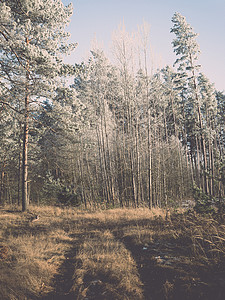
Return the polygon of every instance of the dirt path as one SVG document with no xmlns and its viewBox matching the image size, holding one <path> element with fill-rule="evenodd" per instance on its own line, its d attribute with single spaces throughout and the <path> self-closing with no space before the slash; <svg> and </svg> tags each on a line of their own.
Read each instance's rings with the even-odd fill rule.
<svg viewBox="0 0 225 300">
<path fill-rule="evenodd" d="M 70 292 L 73 282 L 74 273 L 77 262 L 77 255 L 82 246 L 84 240 L 95 238 L 95 232 L 99 234 L 109 231 L 113 236 L 114 242 L 123 244 L 125 249 L 130 253 L 137 267 L 137 274 L 142 284 L 143 296 L 137 299 L 156 300 L 193 300 L 197 299 L 208 300 L 221 300 L 225 299 L 225 295 L 224 272 L 216 267 L 212 268 L 203 263 L 192 261 L 188 245 L 182 244 L 175 239 L 154 239 L 146 244 L 136 243 L 130 235 L 126 236 L 125 232 L 134 226 L 133 222 L 122 224 L 95 222 L 89 220 L 82 229 L 80 234 L 72 234 L 71 248 L 65 255 L 65 260 L 59 269 L 59 273 L 54 279 L 53 283 L 54 291 L 42 300 L 61 299 L 69 300 L 77 299 L 76 295 Z M 83 284 L 83 288 L 89 289 L 89 297 L 79 298 L 80 299 L 102 300 L 125 299 L 119 296 L 112 296 L 113 294 L 107 294 L 109 279 L 106 285 L 104 285 L 104 277 L 98 277 L 99 272 L 95 270 L 88 270 L 98 275 L 91 275 L 87 273 L 85 276 L 86 280 Z M 114 286 L 116 291 L 117 284 L 115 280 Z M 136 300 L 137 298 L 131 298 L 128 300 Z M 146 226 L 147 222 L 141 225 Z M 93 265 L 96 267 L 96 260 Z M 110 288 L 113 288 L 113 282 Z M 101 264 L 99 259 L 99 265 Z"/>
<path fill-rule="evenodd" d="M 150 242 L 148 244 L 136 245 L 131 237 L 123 237 L 123 230 L 121 229 L 114 232 L 115 236 L 124 243 L 125 247 L 130 251 L 137 265 L 138 270 L 143 286 L 144 299 L 149 300 L 181 300 L 195 300 L 199 299 L 206 300 L 225 300 L 225 271 L 219 266 L 212 266 L 193 260 L 190 254 L 190 248 L 186 245 L 181 245 L 176 239 L 172 240 L 163 239 Z"/>
<path fill-rule="evenodd" d="M 49 208 L 39 208 L 30 213 L 22 213 L 18 211 L 4 210 L 0 211 L 0 235 L 1 241 L 0 250 L 1 276 L 0 299 L 64 300 L 76 299 L 83 300 L 163 300 L 225 300 L 225 259 L 224 255 L 225 237 L 224 231 L 225 223 L 222 217 L 216 218 L 192 215 L 177 214 L 168 219 L 159 215 L 154 214 L 148 210 L 110 210 L 91 213 Z M 35 223 L 29 219 L 36 214 L 41 216 Z"/>
<path fill-rule="evenodd" d="M 58 270 L 58 272 L 54 278 L 53 277 L 52 285 L 53 291 L 46 295 L 46 296 L 39 298 L 42 300 L 74 300 L 74 293 L 71 292 L 71 288 L 73 284 L 73 278 L 75 269 L 76 261 L 76 256 L 79 249 L 83 242 L 83 234 L 71 234 L 70 236 L 72 239 L 71 246 L 69 250 L 64 254 L 65 258 L 65 259 L 61 265 Z"/>
<path fill-rule="evenodd" d="M 41 299 L 46 300 L 53 300 L 61 299 L 70 300 L 74 299 L 72 295 L 71 296 L 70 291 L 72 284 L 72 279 L 74 272 L 74 265 L 75 261 L 74 256 L 75 248 L 72 248 L 70 251 L 65 254 L 65 260 L 59 269 L 58 274 L 54 277 L 53 282 L 53 291 L 46 296 L 41 298 Z"/>
</svg>

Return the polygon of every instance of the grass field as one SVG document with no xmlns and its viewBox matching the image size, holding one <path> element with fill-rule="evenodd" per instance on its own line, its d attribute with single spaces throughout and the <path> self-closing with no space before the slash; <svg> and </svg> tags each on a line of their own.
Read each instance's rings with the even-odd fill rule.
<svg viewBox="0 0 225 300">
<path fill-rule="evenodd" d="M 225 219 L 223 214 L 201 216 L 191 211 L 183 213 L 167 212 L 157 209 L 151 211 L 147 208 L 133 209 L 118 209 L 90 212 L 69 208 L 63 209 L 56 207 L 31 207 L 30 213 L 23 213 L 12 207 L 0 208 L 0 299 L 46 299 L 93 299 L 100 300 L 127 299 L 131 300 L 148 299 L 225 299 Z M 34 218 L 37 214 L 40 218 Z"/>
</svg>

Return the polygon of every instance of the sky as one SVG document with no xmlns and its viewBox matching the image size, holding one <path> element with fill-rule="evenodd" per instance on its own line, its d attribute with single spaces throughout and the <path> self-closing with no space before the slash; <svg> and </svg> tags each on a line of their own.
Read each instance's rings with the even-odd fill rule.
<svg viewBox="0 0 225 300">
<path fill-rule="evenodd" d="M 178 12 L 185 16 L 188 22 L 194 30 L 194 32 L 199 34 L 197 40 L 200 46 L 201 54 L 198 60 L 202 66 L 201 71 L 208 77 L 211 82 L 215 84 L 216 89 L 221 91 L 225 90 L 225 0 L 61 0 L 66 5 L 72 2 L 74 10 L 69 27 L 67 29 L 71 34 L 70 42 L 75 42 L 79 44 L 71 55 L 65 61 L 71 63 L 79 63 L 87 58 L 93 42 L 95 38 L 109 56 L 111 47 L 112 34 L 123 21 L 127 31 L 130 32 L 137 30 L 137 26 L 143 24 L 144 21 L 150 25 L 150 42 L 154 52 L 160 62 L 160 67 L 167 65 L 172 65 L 176 59 L 171 42 L 175 36 L 170 31 L 172 24 L 171 20 L 174 13 Z"/>
</svg>

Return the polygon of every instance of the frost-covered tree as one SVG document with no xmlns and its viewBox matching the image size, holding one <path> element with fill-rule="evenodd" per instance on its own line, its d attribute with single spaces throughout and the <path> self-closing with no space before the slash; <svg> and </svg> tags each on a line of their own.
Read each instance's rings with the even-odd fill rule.
<svg viewBox="0 0 225 300">
<path fill-rule="evenodd" d="M 33 112 L 43 99 L 53 99 L 55 94 L 55 89 L 56 85 L 59 81 L 59 77 L 62 67 L 61 55 L 66 53 L 74 48 L 74 45 L 68 45 L 67 42 L 68 35 L 65 31 L 65 27 L 68 23 L 72 13 L 72 9 L 71 5 L 65 7 L 61 0 L 2 0 L 0 4 L 1 15 L 0 16 L 0 62 L 1 94 L 5 96 L 0 98 L 0 102 L 23 115 L 23 145 L 22 168 L 22 210 L 25 211 L 28 207 L 28 193 L 27 189 L 28 179 L 28 146 L 29 124 L 33 116 Z"/>
<path fill-rule="evenodd" d="M 187 23 L 186 18 L 179 13 L 175 13 L 172 18 L 173 26 L 170 32 L 175 33 L 176 37 L 173 41 L 172 44 L 174 48 L 174 52 L 179 56 L 175 62 L 175 64 L 179 64 L 179 70 L 187 71 L 191 71 L 193 77 L 195 72 L 199 67 L 197 63 L 200 52 L 199 46 L 196 40 L 198 34 L 194 33 L 193 28 Z"/>
<path fill-rule="evenodd" d="M 114 174 L 115 167 L 113 158 L 114 152 L 114 146 L 113 144 L 114 134 L 113 130 L 115 125 L 112 110 L 118 118 L 118 103 L 116 103 L 116 97 L 118 97 L 118 89 L 115 88 L 116 82 L 113 68 L 101 50 L 96 49 L 91 51 L 91 55 L 87 63 L 80 66 L 81 70 L 75 78 L 73 87 L 76 89 L 78 99 L 86 108 L 83 112 L 82 117 L 84 120 L 81 131 L 80 142 L 81 151 L 78 159 L 79 161 L 80 179 L 82 183 L 82 193 L 84 199 L 106 200 L 107 203 L 113 202 L 115 197 L 116 189 Z M 85 169 L 90 175 L 85 177 Z"/>
<path fill-rule="evenodd" d="M 174 48 L 174 51 L 178 57 L 174 65 L 178 65 L 178 73 L 182 80 L 186 77 L 187 86 L 185 86 L 185 93 L 186 99 L 184 100 L 184 104 L 187 113 L 185 117 L 188 121 L 186 125 L 187 127 L 187 132 L 189 140 L 188 143 L 191 148 L 192 156 L 196 150 L 197 177 L 201 177 L 201 186 L 205 193 L 209 193 L 208 179 L 206 175 L 208 166 L 207 161 L 206 145 L 205 136 L 203 132 L 204 123 L 200 97 L 199 93 L 198 78 L 200 65 L 198 63 L 198 59 L 200 51 L 196 39 L 198 35 L 194 32 L 191 26 L 187 22 L 185 17 L 178 13 L 175 13 L 172 19 L 173 25 L 171 31 L 176 36 L 172 43 Z M 202 164 L 202 170 L 200 169 Z"/>
<path fill-rule="evenodd" d="M 217 133 L 218 146 L 217 150 L 218 154 L 218 161 L 216 165 L 219 174 L 218 178 L 219 182 L 219 196 L 220 198 L 224 197 L 225 193 L 225 93 L 223 92 L 218 92 L 216 93 L 217 105 L 218 112 L 217 117 L 216 135 Z"/>
<path fill-rule="evenodd" d="M 18 177 L 17 171 L 18 173 L 19 169 L 14 167 L 17 166 L 19 158 L 20 146 L 19 148 L 20 140 L 20 127 L 17 119 L 10 113 L 8 107 L 2 106 L 0 110 L 0 204 L 4 204 L 7 200 L 12 203 L 13 197 L 16 193 L 16 183 L 13 190 L 9 184 L 9 180 L 13 178 L 15 184 Z"/>
</svg>

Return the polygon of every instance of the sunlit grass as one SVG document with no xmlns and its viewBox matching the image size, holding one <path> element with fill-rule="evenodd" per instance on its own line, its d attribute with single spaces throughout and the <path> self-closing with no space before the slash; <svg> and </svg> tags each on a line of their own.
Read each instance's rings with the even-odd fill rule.
<svg viewBox="0 0 225 300">
<path fill-rule="evenodd" d="M 219 265 L 225 259 L 225 224 L 224 215 L 204 216 L 193 213 L 171 213 L 169 217 L 165 210 L 158 209 L 150 210 L 146 208 L 133 209 L 123 208 L 106 210 L 88 211 L 71 208 L 47 207 L 31 207 L 29 213 L 22 213 L 17 208 L 6 207 L 0 211 L 0 299 L 29 299 L 40 298 L 55 290 L 54 279 L 60 272 L 60 268 L 66 260 L 68 251 L 74 260 L 70 281 L 71 288 L 69 292 L 77 299 L 99 297 L 99 299 L 144 299 L 143 293 L 144 287 L 139 273 L 139 269 L 132 252 L 150 248 L 156 252 L 155 257 L 159 257 L 156 251 L 161 251 L 163 247 L 171 246 L 169 254 L 171 261 L 182 255 L 182 261 L 191 265 L 200 262 L 208 266 Z M 173 284 L 168 281 L 163 288 L 164 294 L 171 292 Z M 38 221 L 32 221 L 33 214 L 39 216 Z M 156 258 L 150 256 L 149 260 Z"/>
<path fill-rule="evenodd" d="M 110 231 L 106 230 L 107 231 L 97 231 L 85 239 L 83 244 L 80 248 L 77 258 L 78 262 L 74 274 L 74 283 L 72 289 L 76 294 L 78 299 L 84 299 L 89 298 L 93 292 L 97 293 L 96 297 L 105 297 L 104 299 L 143 299 L 141 283 L 135 263 L 129 252 L 122 243 L 116 240 Z"/>
</svg>

